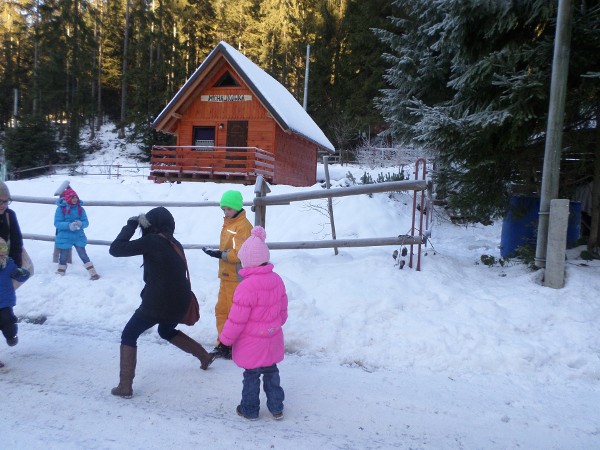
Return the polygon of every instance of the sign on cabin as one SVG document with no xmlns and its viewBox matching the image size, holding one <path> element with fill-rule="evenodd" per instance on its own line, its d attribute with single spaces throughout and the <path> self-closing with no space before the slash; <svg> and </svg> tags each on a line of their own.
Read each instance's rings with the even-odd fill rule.
<svg viewBox="0 0 600 450">
<path fill-rule="evenodd" d="M 231 102 L 252 101 L 252 96 L 250 95 L 201 95 L 201 101 L 210 102 Z"/>
</svg>

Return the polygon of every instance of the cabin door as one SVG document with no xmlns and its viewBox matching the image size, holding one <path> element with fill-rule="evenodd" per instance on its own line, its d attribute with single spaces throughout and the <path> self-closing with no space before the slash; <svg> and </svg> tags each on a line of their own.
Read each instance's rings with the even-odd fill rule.
<svg viewBox="0 0 600 450">
<path fill-rule="evenodd" d="M 227 155 L 226 159 L 231 160 L 240 160 L 245 161 L 240 164 L 227 164 L 226 167 L 239 168 L 243 168 L 247 165 L 245 163 L 246 157 L 241 153 L 246 153 L 248 144 L 248 121 L 227 121 L 227 135 L 226 139 Z M 230 148 L 232 147 L 243 147 L 241 148 Z"/>
</svg>

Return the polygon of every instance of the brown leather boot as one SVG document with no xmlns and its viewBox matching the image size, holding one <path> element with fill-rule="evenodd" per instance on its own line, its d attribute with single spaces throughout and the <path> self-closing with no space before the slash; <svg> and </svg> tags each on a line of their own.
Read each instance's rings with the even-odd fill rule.
<svg viewBox="0 0 600 450">
<path fill-rule="evenodd" d="M 178 334 L 170 340 L 171 343 L 185 352 L 189 353 L 198 358 L 201 362 L 201 370 L 207 370 L 217 356 L 215 353 L 210 353 L 205 350 L 202 345 L 179 330 Z"/>
<path fill-rule="evenodd" d="M 135 370 L 137 361 L 137 347 L 133 347 L 125 345 L 120 345 L 120 380 L 118 386 L 111 390 L 111 394 L 117 396 L 128 399 L 132 397 L 133 394 L 132 385 L 135 374 Z"/>
</svg>

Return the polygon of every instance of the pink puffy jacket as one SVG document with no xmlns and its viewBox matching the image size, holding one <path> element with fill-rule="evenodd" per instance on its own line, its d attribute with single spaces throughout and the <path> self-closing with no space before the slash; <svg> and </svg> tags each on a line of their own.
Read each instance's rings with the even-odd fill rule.
<svg viewBox="0 0 600 450">
<path fill-rule="evenodd" d="M 232 358 L 239 367 L 246 369 L 270 366 L 284 360 L 284 340 L 282 326 L 286 322 L 288 314 L 288 301 L 284 283 L 280 276 L 273 271 L 273 264 L 263 266 L 241 269 L 239 273 L 243 278 L 234 293 L 233 304 L 226 322 L 219 337 L 219 342 L 232 347 Z"/>
</svg>

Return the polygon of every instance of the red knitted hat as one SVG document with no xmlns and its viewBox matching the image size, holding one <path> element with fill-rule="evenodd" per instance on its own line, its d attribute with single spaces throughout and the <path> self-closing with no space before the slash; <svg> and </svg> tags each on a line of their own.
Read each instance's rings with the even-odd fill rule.
<svg viewBox="0 0 600 450">
<path fill-rule="evenodd" d="M 62 196 L 66 201 L 69 204 L 71 204 L 73 198 L 76 197 L 79 199 L 79 197 L 77 193 L 70 187 L 68 187 L 62 194 Z"/>
</svg>

